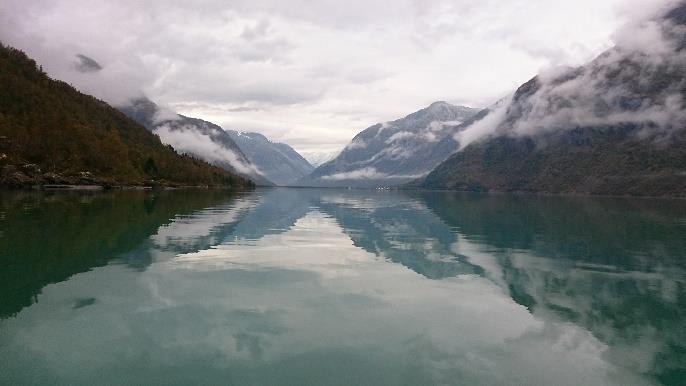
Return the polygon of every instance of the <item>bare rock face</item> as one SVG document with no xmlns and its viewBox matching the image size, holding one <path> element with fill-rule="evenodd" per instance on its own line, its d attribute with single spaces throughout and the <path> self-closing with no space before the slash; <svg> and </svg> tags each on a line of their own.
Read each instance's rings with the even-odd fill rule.
<svg viewBox="0 0 686 386">
<path fill-rule="evenodd" d="M 42 177 L 42 173 L 40 168 L 38 165 L 29 163 L 31 164 L 23 164 L 21 168 L 23 173 L 24 173 L 28 176 L 35 179 L 39 179 Z"/>
<path fill-rule="evenodd" d="M 7 165 L 2 168 L 0 175 L 0 185 L 12 187 L 24 187 L 33 185 L 36 181 L 32 178 L 23 173 L 20 169 L 13 165 Z"/>
<path fill-rule="evenodd" d="M 63 176 L 56 173 L 48 172 L 44 173 L 42 177 L 45 184 L 52 185 L 70 185 L 75 183 L 74 179 Z"/>
</svg>

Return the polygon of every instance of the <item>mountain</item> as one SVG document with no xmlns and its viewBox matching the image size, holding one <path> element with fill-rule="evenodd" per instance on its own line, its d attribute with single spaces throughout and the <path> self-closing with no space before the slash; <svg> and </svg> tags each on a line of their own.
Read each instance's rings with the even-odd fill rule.
<svg viewBox="0 0 686 386">
<path fill-rule="evenodd" d="M 457 143 L 453 146 L 436 146 L 445 138 L 454 135 L 455 131 L 465 121 L 477 114 L 479 110 L 466 107 L 455 106 L 445 102 L 435 102 L 428 107 L 395 121 L 377 124 L 368 128 L 357 135 L 336 158 L 320 166 L 309 176 L 299 181 L 299 185 L 320 186 L 342 186 L 371 187 L 396 185 L 408 182 L 429 172 L 437 165 L 457 150 Z"/>
<path fill-rule="evenodd" d="M 219 126 L 210 122 L 185 116 L 163 109 L 145 96 L 132 101 L 127 105 L 118 108 L 125 114 L 141 124 L 159 136 L 163 143 L 170 145 L 179 152 L 194 155 L 214 165 L 239 174 L 254 181 L 259 185 L 266 186 L 273 185 L 246 156 L 230 135 Z"/>
<path fill-rule="evenodd" d="M 309 174 L 314 168 L 299 154 L 286 144 L 272 142 L 259 133 L 245 133 L 224 129 L 214 123 L 174 113 L 161 108 L 144 96 L 133 101 L 128 105 L 120 108 L 125 114 L 142 124 L 159 136 L 163 142 L 172 146 L 178 151 L 194 155 L 212 164 L 248 177 L 261 186 L 286 185 Z"/>
<path fill-rule="evenodd" d="M 164 143 L 170 145 L 179 152 L 197 157 L 209 163 L 250 179 L 261 185 L 274 185 L 260 174 L 229 136 L 224 133 L 222 128 L 210 122 L 177 114 L 173 111 L 161 107 L 146 97 L 138 90 L 128 90 L 133 95 L 140 95 L 122 104 L 117 102 L 116 107 L 128 116 L 159 136 Z M 79 53 L 76 57 L 75 70 L 81 73 L 97 73 L 104 69 L 95 59 Z"/>
<path fill-rule="evenodd" d="M 332 160 L 337 157 L 340 153 L 340 151 L 325 151 L 323 152 L 310 152 L 302 153 L 302 155 L 314 168 L 318 167 L 327 162 Z"/>
<path fill-rule="evenodd" d="M 66 83 L 49 78 L 36 63 L 21 51 L 0 44 L 0 113 L 0 185 L 21 186 L 41 184 L 89 184 L 112 185 L 170 184 L 179 185 L 220 185 L 238 188 L 253 186 L 251 181 L 189 156 L 180 155 L 143 127 L 106 103 L 86 94 L 82 94 Z"/>
<path fill-rule="evenodd" d="M 509 191 L 650 196 L 686 196 L 686 110 L 683 103 L 686 92 L 686 34 L 686 4 L 682 3 L 657 18 L 632 25 L 617 33 L 617 45 L 583 67 L 560 69 L 540 74 L 520 87 L 508 102 L 488 112 L 456 136 L 462 148 L 415 185 L 432 188 L 478 191 Z M 647 37 L 643 41 L 635 36 Z"/>
<path fill-rule="evenodd" d="M 228 130 L 227 132 L 231 138 L 240 148 L 247 157 L 267 179 L 279 185 L 288 185 L 312 172 L 314 168 L 309 162 L 287 144 L 272 142 L 260 133 L 250 133 Z"/>
</svg>

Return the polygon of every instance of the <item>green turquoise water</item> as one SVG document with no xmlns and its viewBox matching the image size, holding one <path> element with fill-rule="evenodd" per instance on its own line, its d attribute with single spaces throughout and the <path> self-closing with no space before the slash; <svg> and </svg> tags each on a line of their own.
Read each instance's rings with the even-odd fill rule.
<svg viewBox="0 0 686 386">
<path fill-rule="evenodd" d="M 237 194 L 215 191 L 137 192 L 74 194 L 0 193 L 0 384 L 128 385 L 133 384 L 328 385 L 686 385 L 686 201 L 517 196 L 317 189 L 271 189 Z"/>
</svg>

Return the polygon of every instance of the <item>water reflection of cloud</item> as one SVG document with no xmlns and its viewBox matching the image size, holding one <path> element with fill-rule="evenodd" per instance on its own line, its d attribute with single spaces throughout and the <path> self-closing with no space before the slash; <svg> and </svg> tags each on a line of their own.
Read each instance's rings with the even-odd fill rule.
<svg viewBox="0 0 686 386">
<path fill-rule="evenodd" d="M 210 236 L 213 230 L 220 226 L 225 226 L 237 222 L 240 218 L 244 214 L 255 206 L 255 201 L 247 199 L 237 199 L 230 204 L 225 206 L 215 207 L 195 212 L 190 215 L 173 218 L 170 223 L 160 227 L 155 235 L 150 237 L 156 245 L 163 248 L 174 245 L 194 244 L 198 238 Z"/>
<path fill-rule="evenodd" d="M 259 192 L 260 211 L 251 206 L 243 216 L 233 216 L 239 204 L 195 213 L 199 226 L 181 221 L 159 233 L 201 238 L 231 224 L 213 244 L 192 243 L 201 247 L 157 262 L 144 271 L 132 271 L 116 265 L 99 268 L 45 288 L 39 302 L 14 319 L 3 322 L 0 332 L 0 359 L 15 376 L 28 369 L 7 353 L 20 351 L 32 359 L 35 377 L 60 369 L 62 383 L 87 383 L 104 373 L 117 374 L 116 366 L 132 369 L 122 380 L 150 381 L 154 373 L 185 380 L 180 369 L 201 375 L 206 383 L 231 382 L 242 384 L 302 383 L 304 375 L 321 383 L 344 379 L 357 383 L 396 384 L 403 381 L 418 384 L 651 384 L 640 373 L 650 373 L 666 344 L 680 341 L 684 334 L 667 325 L 668 332 L 658 330 L 645 316 L 631 313 L 646 311 L 617 295 L 622 291 L 671 310 L 663 301 L 678 307 L 682 272 L 612 270 L 612 265 L 543 256 L 531 249 L 498 246 L 485 241 L 502 235 L 496 226 L 486 238 L 474 233 L 457 233 L 427 208 L 421 200 L 396 193 L 383 194 L 355 192 L 346 200 L 323 199 L 332 196 L 345 198 L 345 194 L 306 190 L 285 195 Z M 93 305 L 77 310 L 70 309 L 75 298 L 98 298 Z M 625 320 L 602 312 L 630 314 L 631 320 Z M 551 249 L 542 244 L 538 239 L 539 252 Z M 629 326 L 612 325 L 619 320 Z"/>
</svg>

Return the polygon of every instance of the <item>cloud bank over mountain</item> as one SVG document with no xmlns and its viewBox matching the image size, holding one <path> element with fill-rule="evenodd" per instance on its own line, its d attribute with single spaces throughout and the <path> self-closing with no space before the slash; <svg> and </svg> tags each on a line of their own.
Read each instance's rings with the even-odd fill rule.
<svg viewBox="0 0 686 386">
<path fill-rule="evenodd" d="M 498 105 L 491 108 L 491 113 L 454 136 L 463 149 L 473 142 L 500 135 L 517 136 L 528 136 L 578 127 L 631 124 L 644 126 L 646 131 L 668 131 L 674 128 L 682 128 L 686 123 L 686 111 L 683 98 L 684 84 L 679 75 L 686 64 L 686 53 L 681 50 L 686 34 L 686 26 L 678 23 L 671 17 L 663 17 L 678 1 L 656 2 L 651 9 L 631 20 L 614 34 L 615 45 L 584 66 L 575 68 L 564 66 L 547 68 L 520 88 L 516 94 L 501 101 Z"/>
<path fill-rule="evenodd" d="M 686 1 L 662 3 L 668 8 L 659 8 L 626 25 L 615 35 L 617 44 L 583 66 L 572 68 L 555 68 L 547 70 L 520 86 L 512 96 L 480 114 L 480 118 L 453 136 L 461 148 L 419 182 L 423 187 L 473 191 L 515 191 L 520 192 L 683 197 L 686 192 L 686 111 L 684 103 L 686 96 Z"/>
<path fill-rule="evenodd" d="M 158 135 L 163 143 L 171 145 L 177 152 L 193 155 L 202 154 L 204 159 L 211 163 L 218 165 L 227 164 L 240 173 L 245 175 L 262 174 L 254 165 L 244 163 L 242 159 L 235 153 L 229 149 L 212 140 L 210 136 L 199 132 L 195 127 L 184 127 L 172 128 L 168 125 L 163 124 L 155 129 L 154 133 Z"/>
<path fill-rule="evenodd" d="M 146 96 L 181 113 L 247 131 L 255 130 L 304 152 L 340 150 L 360 128 L 372 122 L 384 122 L 439 99 L 460 105 L 488 106 L 546 66 L 566 64 L 578 66 L 611 46 L 613 31 L 625 21 L 654 10 L 661 1 L 624 0 L 557 2 L 541 0 L 475 1 L 355 0 L 343 3 L 327 0 L 300 4 L 273 0 L 233 1 L 206 0 L 192 3 L 176 0 L 159 3 L 134 1 L 36 0 L 4 0 L 0 5 L 0 40 L 21 49 L 40 62 L 51 76 L 70 82 L 79 89 L 118 105 L 142 95 L 131 95 L 131 90 L 141 90 Z M 76 71 L 76 54 L 84 54 L 102 64 L 101 72 Z M 652 34 L 642 33 L 647 45 Z"/>
</svg>

